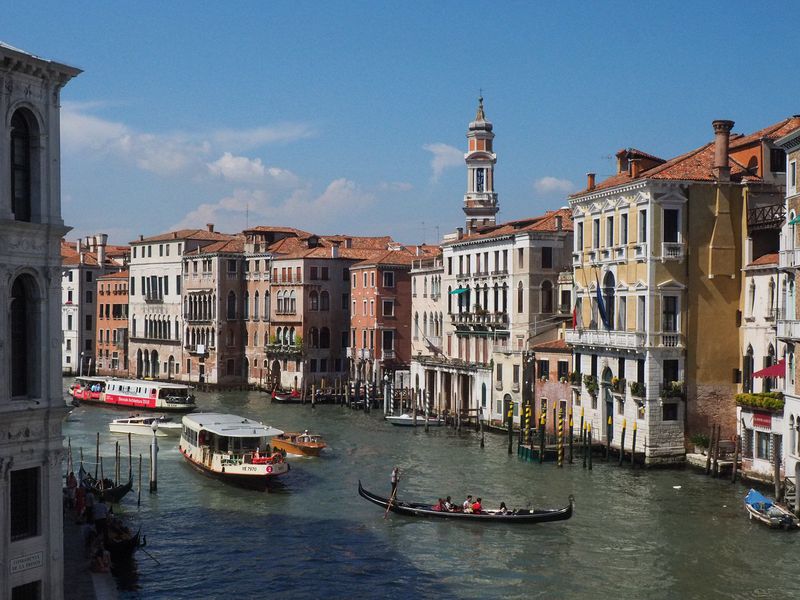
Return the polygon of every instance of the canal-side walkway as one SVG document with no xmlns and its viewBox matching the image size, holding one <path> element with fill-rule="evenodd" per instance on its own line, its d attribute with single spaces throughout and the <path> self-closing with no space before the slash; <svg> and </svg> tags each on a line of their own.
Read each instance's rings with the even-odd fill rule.
<svg viewBox="0 0 800 600">
<path fill-rule="evenodd" d="M 80 526 L 75 523 L 71 514 L 67 513 L 64 517 L 64 600 L 87 600 L 93 598 L 97 600 L 116 600 L 118 596 L 116 583 L 111 573 L 94 573 L 89 568 L 89 560 L 85 555 L 84 543 L 81 534 Z"/>
</svg>

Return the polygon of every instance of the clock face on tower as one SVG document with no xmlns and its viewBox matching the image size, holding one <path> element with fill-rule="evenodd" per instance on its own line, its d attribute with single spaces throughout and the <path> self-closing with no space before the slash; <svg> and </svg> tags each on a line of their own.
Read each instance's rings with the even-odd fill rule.
<svg viewBox="0 0 800 600">
<path fill-rule="evenodd" d="M 484 169 L 476 169 L 476 192 L 484 192 Z"/>
</svg>

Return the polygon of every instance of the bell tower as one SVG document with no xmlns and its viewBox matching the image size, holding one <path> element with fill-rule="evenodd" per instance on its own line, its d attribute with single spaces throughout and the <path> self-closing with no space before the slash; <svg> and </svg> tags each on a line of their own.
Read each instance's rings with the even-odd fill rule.
<svg viewBox="0 0 800 600">
<path fill-rule="evenodd" d="M 486 119 L 483 104 L 483 99 L 481 95 L 479 102 L 476 117 L 469 125 L 467 134 L 468 144 L 468 152 L 464 155 L 468 173 L 467 190 L 464 199 L 464 205 L 463 209 L 466 215 L 466 230 L 470 232 L 482 227 L 496 224 L 496 215 L 499 209 L 497 199 L 497 195 L 494 189 L 494 168 L 496 161 L 496 156 L 493 152 L 493 142 L 494 136 L 492 123 Z"/>
</svg>

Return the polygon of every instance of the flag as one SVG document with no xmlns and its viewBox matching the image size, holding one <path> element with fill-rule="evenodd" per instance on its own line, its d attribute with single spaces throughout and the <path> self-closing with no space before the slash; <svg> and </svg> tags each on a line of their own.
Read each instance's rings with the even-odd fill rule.
<svg viewBox="0 0 800 600">
<path fill-rule="evenodd" d="M 606 308 L 604 300 L 602 296 L 599 280 L 595 272 L 596 282 L 596 298 L 598 307 L 598 311 L 600 315 L 601 320 L 604 326 L 608 330 L 612 329 L 611 328 L 606 311 Z"/>
</svg>

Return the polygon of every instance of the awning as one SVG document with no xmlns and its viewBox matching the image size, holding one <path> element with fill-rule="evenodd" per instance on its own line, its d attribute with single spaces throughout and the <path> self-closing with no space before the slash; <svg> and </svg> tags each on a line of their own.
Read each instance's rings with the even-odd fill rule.
<svg viewBox="0 0 800 600">
<path fill-rule="evenodd" d="M 785 378 L 785 360 L 782 360 L 774 365 L 765 368 L 760 370 L 753 373 L 753 377 L 764 378 L 769 378 L 776 377 Z"/>
<path fill-rule="evenodd" d="M 800 215 L 798 215 L 787 224 L 794 225 L 800 223 Z"/>
<path fill-rule="evenodd" d="M 451 291 L 450 292 L 451 295 L 455 295 L 463 293 L 469 290 L 468 289 L 468 288 L 459 287 Z"/>
</svg>

